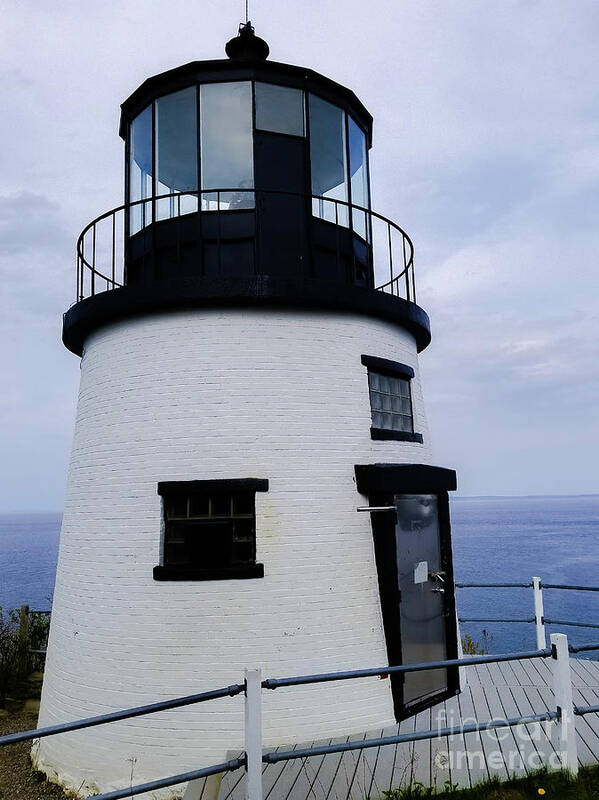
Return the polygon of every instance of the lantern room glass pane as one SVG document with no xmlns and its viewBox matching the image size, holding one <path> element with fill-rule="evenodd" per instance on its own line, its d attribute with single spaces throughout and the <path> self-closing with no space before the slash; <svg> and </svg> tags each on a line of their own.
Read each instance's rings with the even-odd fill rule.
<svg viewBox="0 0 599 800">
<path fill-rule="evenodd" d="M 148 107 L 136 117 L 131 124 L 130 129 L 129 193 L 129 199 L 131 203 L 152 197 L 152 105 Z M 137 232 L 152 222 L 152 213 L 151 202 L 134 205 L 130 210 L 130 235 Z"/>
<path fill-rule="evenodd" d="M 206 210 L 230 210 L 254 207 L 254 191 L 241 191 L 254 188 L 252 120 L 252 89 L 250 81 L 204 84 L 200 89 L 202 190 L 219 189 L 238 189 L 238 191 L 202 195 L 202 208 Z"/>
<path fill-rule="evenodd" d="M 256 129 L 301 137 L 305 135 L 304 122 L 304 103 L 303 92 L 297 89 L 271 84 L 256 82 L 255 87 Z"/>
<path fill-rule="evenodd" d="M 348 122 L 351 194 L 352 212 L 352 222 L 354 230 L 364 239 L 369 239 L 368 233 L 369 223 L 368 214 L 352 207 L 356 206 L 369 207 L 366 135 L 350 116 Z"/>
<path fill-rule="evenodd" d="M 331 198 L 331 203 L 324 199 L 313 200 L 313 214 L 320 218 L 346 226 L 348 225 L 348 211 L 346 205 L 336 204 L 332 200 L 348 201 L 348 190 L 345 124 L 345 114 L 340 108 L 310 93 L 309 100 L 310 128 L 310 150 L 312 189 L 312 194 L 324 198 Z"/>
<path fill-rule="evenodd" d="M 161 220 L 197 211 L 197 196 L 184 194 L 189 190 L 197 190 L 198 179 L 197 126 L 197 107 L 195 86 L 163 97 L 156 101 L 155 121 L 156 127 L 156 195 L 178 193 L 177 197 L 156 200 L 156 219 Z"/>
</svg>

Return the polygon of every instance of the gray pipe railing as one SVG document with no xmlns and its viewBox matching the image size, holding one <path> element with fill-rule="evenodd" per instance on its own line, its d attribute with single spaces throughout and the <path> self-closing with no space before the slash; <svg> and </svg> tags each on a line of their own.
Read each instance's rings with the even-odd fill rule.
<svg viewBox="0 0 599 800">
<path fill-rule="evenodd" d="M 234 771 L 245 765 L 245 758 L 241 757 L 226 762 L 201 769 L 188 772 L 166 778 L 154 780 L 146 783 L 93 796 L 88 800 L 121 800 L 139 794 L 164 788 L 168 788 L 179 784 L 230 771 Z"/>
<path fill-rule="evenodd" d="M 459 589 L 470 588 L 533 588 L 535 616 L 531 618 L 478 618 L 458 617 L 458 622 L 469 623 L 536 623 L 537 646 L 542 649 L 546 644 L 546 638 L 545 625 L 552 625 L 594 629 L 599 629 L 599 624 L 574 621 L 557 620 L 545 616 L 543 610 L 543 589 L 599 592 L 599 586 L 589 586 L 566 584 L 545 583 L 538 577 L 534 577 L 531 583 L 476 583 L 456 582 L 455 587 Z M 577 653 L 599 649 L 599 645 L 590 644 L 577 647 L 570 645 L 569 649 L 571 653 Z"/>
<path fill-rule="evenodd" d="M 92 727 L 116 721 L 123 720 L 161 711 L 168 710 L 240 694 L 245 690 L 245 685 L 234 685 L 191 695 L 131 708 L 87 718 L 7 735 L 0 737 L 0 747 L 24 741 L 36 739 L 76 730 Z"/>
<path fill-rule="evenodd" d="M 517 659 L 522 660 L 551 656 L 551 648 L 542 650 L 524 651 L 509 654 L 491 655 L 484 655 L 461 658 L 384 667 L 362 669 L 340 672 L 325 673 L 276 679 L 276 678 L 267 679 L 262 682 L 262 687 L 268 689 L 334 681 L 368 677 L 378 677 L 390 674 L 415 672 L 450 667 L 461 667 L 481 664 L 496 663 Z"/>
<path fill-rule="evenodd" d="M 557 722 L 561 727 L 563 743 L 562 763 L 574 773 L 577 769 L 574 717 L 599 712 L 599 706 L 573 706 L 567 638 L 564 634 L 552 634 L 550 648 L 495 655 L 485 655 L 431 662 L 341 671 L 283 678 L 259 679 L 260 670 L 246 671 L 245 683 L 113 712 L 98 716 L 1 737 L 0 746 L 85 728 L 225 697 L 245 693 L 246 711 L 245 752 L 237 758 L 203 768 L 96 795 L 88 800 L 118 800 L 245 767 L 248 774 L 248 785 L 247 800 L 262 800 L 261 765 L 314 756 L 470 733 L 547 721 Z M 554 665 L 554 693 L 556 701 L 556 710 L 525 716 L 417 732 L 373 739 L 285 751 L 261 753 L 261 690 L 385 675 L 393 673 L 405 673 L 451 667 L 461 667 L 515 660 L 551 657 Z"/>
<path fill-rule="evenodd" d="M 476 618 L 458 617 L 458 622 L 471 623 L 491 622 L 502 623 L 536 623 L 536 617 L 528 618 Z"/>
<path fill-rule="evenodd" d="M 538 722 L 556 720 L 559 716 L 558 712 L 548 712 L 522 717 L 516 717 L 503 720 L 491 720 L 487 722 L 473 723 L 468 725 L 447 727 L 436 730 L 419 731 L 409 734 L 400 734 L 393 736 L 343 743 L 312 748 L 298 749 L 291 751 L 275 751 L 264 754 L 262 761 L 266 763 L 273 763 L 307 757 L 365 749 L 393 744 L 399 744 L 435 738 L 439 738 L 507 727 L 511 727 L 521 724 L 530 724 Z"/>
</svg>

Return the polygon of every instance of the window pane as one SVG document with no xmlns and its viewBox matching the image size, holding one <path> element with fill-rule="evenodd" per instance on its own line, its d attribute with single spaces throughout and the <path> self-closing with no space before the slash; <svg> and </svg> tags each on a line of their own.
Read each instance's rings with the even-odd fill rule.
<svg viewBox="0 0 599 800">
<path fill-rule="evenodd" d="M 231 513 L 231 497 L 228 495 L 213 495 L 211 502 L 211 516 L 229 516 Z"/>
<path fill-rule="evenodd" d="M 207 517 L 209 514 L 209 499 L 207 495 L 192 495 L 190 498 L 190 517 Z"/>
<path fill-rule="evenodd" d="M 236 542 L 233 547 L 233 561 L 236 563 L 251 563 L 255 559 L 253 542 L 245 541 L 243 542 Z"/>
<path fill-rule="evenodd" d="M 235 524 L 234 535 L 233 534 L 234 541 L 253 541 L 255 533 L 254 530 L 254 518 L 244 520 L 236 520 Z"/>
<path fill-rule="evenodd" d="M 251 82 L 233 82 L 201 85 L 200 105 L 201 115 L 201 155 L 202 189 L 238 188 L 252 189 L 254 185 L 253 164 L 252 109 Z M 220 210 L 254 207 L 254 196 L 252 192 L 230 192 L 220 194 Z M 211 205 L 203 200 L 202 207 L 210 211 L 219 203 L 216 193 Z"/>
<path fill-rule="evenodd" d="M 188 561 L 186 547 L 184 542 L 167 542 L 165 546 L 165 564 L 170 566 L 177 565 L 183 565 L 189 562 Z"/>
<path fill-rule="evenodd" d="M 150 105 L 132 121 L 130 128 L 129 196 L 130 203 L 152 197 L 152 109 Z M 134 234 L 151 222 L 151 203 L 141 203 L 130 209 L 130 233 Z"/>
<path fill-rule="evenodd" d="M 256 129 L 298 136 L 304 136 L 304 113 L 303 92 L 297 89 L 258 82 L 255 85 Z"/>
<path fill-rule="evenodd" d="M 157 195 L 183 192 L 187 190 L 197 190 L 198 155 L 197 150 L 197 111 L 195 86 L 166 96 L 156 100 L 156 151 Z M 192 212 L 197 210 L 197 197 L 188 195 L 183 197 L 158 200 L 156 206 L 157 219 L 164 219 Z"/>
<path fill-rule="evenodd" d="M 368 208 L 369 202 L 367 167 L 367 158 L 366 135 L 350 116 L 348 120 L 349 136 L 351 190 L 351 204 Z M 369 239 L 368 232 L 368 222 L 366 213 L 358 210 L 352 210 L 353 229 L 365 239 Z"/>
<path fill-rule="evenodd" d="M 175 496 L 169 502 L 167 508 L 167 514 L 168 518 L 181 517 L 187 517 L 187 496 Z"/>
<path fill-rule="evenodd" d="M 232 524 L 227 520 L 208 520 L 188 525 L 186 542 L 188 557 L 192 565 L 204 568 L 215 568 L 228 566 L 232 559 Z"/>
<path fill-rule="evenodd" d="M 254 495 L 251 493 L 244 493 L 233 496 L 233 513 L 236 515 L 250 515 L 254 513 Z"/>
<path fill-rule="evenodd" d="M 345 127 L 345 114 L 340 108 L 311 94 L 309 98 L 310 118 L 310 150 L 312 185 L 312 194 L 347 202 L 348 196 Z M 348 222 L 347 206 L 340 205 L 322 200 L 313 200 L 313 214 L 318 217 L 347 226 Z"/>
<path fill-rule="evenodd" d="M 393 430 L 398 431 L 404 431 L 403 421 L 403 417 L 398 414 L 393 414 L 392 424 Z"/>
</svg>

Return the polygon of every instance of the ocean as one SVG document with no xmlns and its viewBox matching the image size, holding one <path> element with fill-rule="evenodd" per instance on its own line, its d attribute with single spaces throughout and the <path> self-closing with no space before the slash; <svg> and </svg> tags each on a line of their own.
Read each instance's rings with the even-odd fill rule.
<svg viewBox="0 0 599 800">
<path fill-rule="evenodd" d="M 479 583 L 508 582 L 526 583 L 538 575 L 544 582 L 599 586 L 599 495 L 579 496 L 452 498 L 451 507 L 455 577 L 457 582 Z M 50 609 L 56 568 L 61 515 L 56 513 L 0 515 L 0 607 L 15 608 L 27 603 L 33 609 Z M 457 589 L 458 612 L 461 617 L 531 618 L 534 613 L 532 589 Z M 462 623 L 462 634 L 467 633 L 488 652 L 506 652 L 536 648 L 534 624 Z M 599 593 L 544 590 L 545 617 L 561 620 L 599 624 Z M 599 630 L 560 626 L 574 644 L 599 642 Z M 599 651 L 586 657 L 599 657 Z"/>
<path fill-rule="evenodd" d="M 582 496 L 551 496 L 492 498 L 453 498 L 451 507 L 455 581 L 465 583 L 530 582 L 535 575 L 546 583 L 599 586 L 599 495 Z M 459 616 L 469 618 L 529 618 L 535 615 L 532 588 L 520 589 L 456 589 Z M 489 652 L 497 653 L 536 648 L 535 625 L 528 623 L 465 623 L 460 627 Z M 544 615 L 550 619 L 599 624 L 599 593 L 544 589 Z M 548 632 L 565 632 L 572 644 L 599 643 L 599 630 L 560 626 L 547 626 Z M 598 651 L 585 657 L 599 658 Z"/>
<path fill-rule="evenodd" d="M 34 514 L 0 514 L 0 607 L 7 609 L 17 608 L 27 603 L 32 610 L 49 610 L 51 607 L 55 578 L 59 538 L 62 515 L 58 513 L 38 513 Z"/>
</svg>

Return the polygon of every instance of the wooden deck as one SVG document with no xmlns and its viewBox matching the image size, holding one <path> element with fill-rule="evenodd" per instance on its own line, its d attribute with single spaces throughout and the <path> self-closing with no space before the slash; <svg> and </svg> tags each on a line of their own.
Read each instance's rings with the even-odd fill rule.
<svg viewBox="0 0 599 800">
<path fill-rule="evenodd" d="M 264 800 L 376 800 L 386 790 L 416 781 L 441 788 L 446 780 L 465 788 L 490 776 L 506 777 L 525 773 L 544 765 L 554 768 L 559 764 L 556 755 L 558 740 L 555 724 L 547 722 L 532 725 L 387 746 L 266 765 L 263 772 Z M 466 684 L 459 695 L 393 727 L 368 731 L 359 736 L 330 740 L 326 743 L 384 736 L 493 719 L 529 715 L 555 709 L 550 664 L 546 658 L 464 667 Z M 575 705 L 599 704 L 599 663 L 581 659 L 571 659 Z M 579 762 L 583 765 L 599 762 L 599 714 L 576 717 Z M 241 771 L 224 776 L 218 800 L 243 800 L 245 776 Z"/>
</svg>

